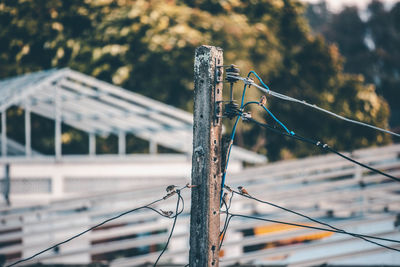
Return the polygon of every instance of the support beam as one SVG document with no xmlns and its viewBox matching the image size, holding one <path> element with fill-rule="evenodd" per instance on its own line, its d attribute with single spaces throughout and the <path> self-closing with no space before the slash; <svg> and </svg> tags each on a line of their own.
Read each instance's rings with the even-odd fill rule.
<svg viewBox="0 0 400 267">
<path fill-rule="evenodd" d="M 194 69 L 194 114 L 193 137 L 192 174 L 192 184 L 199 185 L 192 189 L 191 219 L 190 226 L 190 240 L 189 263 L 190 267 L 214 267 L 219 266 L 219 248 L 220 214 L 221 170 L 221 131 L 222 127 L 221 120 L 216 118 L 216 105 L 216 101 L 222 101 L 222 83 L 217 81 L 222 80 L 222 68 L 219 68 L 215 65 L 223 65 L 223 51 L 219 48 L 208 46 L 200 46 L 196 50 Z"/>
<path fill-rule="evenodd" d="M 2 157 L 5 158 L 7 157 L 7 138 L 6 133 L 7 129 L 6 124 L 6 117 L 7 109 L 4 109 L 1 114 L 1 149 Z"/>
<path fill-rule="evenodd" d="M 89 155 L 91 156 L 95 156 L 96 154 L 96 135 L 93 133 L 89 133 Z"/>
<path fill-rule="evenodd" d="M 62 142 L 61 138 L 62 132 L 61 126 L 62 128 L 62 120 L 61 115 L 62 106 L 59 86 L 55 86 L 55 92 L 54 96 L 55 100 L 55 155 L 56 159 L 61 159 L 62 151 Z"/>
<path fill-rule="evenodd" d="M 29 101 L 28 99 L 25 103 L 25 153 L 26 157 L 31 157 L 32 153 L 31 142 L 31 110 Z"/>
<path fill-rule="evenodd" d="M 9 205 L 10 207 L 10 195 L 9 197 L 10 191 L 10 184 L 11 186 L 10 178 L 10 164 L 8 163 L 4 165 L 4 178 L 3 189 L 4 187 L 3 193 L 5 201 L 8 207 Z"/>
<path fill-rule="evenodd" d="M 150 140 L 149 143 L 149 153 L 152 154 L 157 154 L 157 142 L 153 140 Z"/>
<path fill-rule="evenodd" d="M 125 155 L 126 153 L 126 136 L 125 132 L 121 131 L 120 131 L 118 135 L 118 154 L 121 155 Z"/>
</svg>

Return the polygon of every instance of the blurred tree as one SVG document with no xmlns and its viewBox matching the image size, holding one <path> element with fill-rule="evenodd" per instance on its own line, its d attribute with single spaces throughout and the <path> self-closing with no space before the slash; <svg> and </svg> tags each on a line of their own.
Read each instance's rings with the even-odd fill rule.
<svg viewBox="0 0 400 267">
<path fill-rule="evenodd" d="M 362 77 L 343 74 L 342 67 L 343 59 L 334 45 L 327 45 L 320 35 L 316 37 L 311 36 L 305 22 L 302 18 L 302 7 L 291 1 L 285 1 L 280 20 L 281 24 L 279 34 L 283 59 L 283 63 L 276 75 L 271 76 L 270 85 L 277 91 L 313 103 L 342 115 L 385 127 L 387 126 L 387 120 L 380 120 L 388 116 L 388 110 L 385 101 L 377 97 L 373 87 L 364 85 Z M 351 149 L 369 144 L 371 139 L 381 143 L 388 142 L 390 138 L 358 126 L 350 125 L 304 107 L 270 99 L 270 107 L 289 128 L 303 135 L 319 138 L 333 145 L 339 149 Z M 282 138 L 267 132 L 266 145 L 269 158 L 272 160 L 284 157 L 303 156 L 312 153 L 309 146 L 290 139 L 282 143 Z"/>
<path fill-rule="evenodd" d="M 51 68 L 56 66 L 61 67 L 66 66 L 74 57 L 78 52 L 80 42 L 85 40 L 84 36 L 93 30 L 93 16 L 89 15 L 89 6 L 80 0 L 62 1 L 55 0 L 43 1 L 39 0 L 25 1 L 2 0 L 0 3 L 0 22 L 1 26 L 0 35 L 0 77 L 7 77 L 34 71 Z"/>
<path fill-rule="evenodd" d="M 321 1 L 315 3 L 309 4 L 307 4 L 306 8 L 305 15 L 308 20 L 309 24 L 311 28 L 314 33 L 320 33 L 325 32 L 327 25 L 331 22 L 333 14 L 332 14 L 328 8 L 328 6 L 326 0 L 319 0 Z"/>
<path fill-rule="evenodd" d="M 400 73 L 400 2 L 398 2 L 393 6 L 391 10 L 385 10 L 383 4 L 378 1 L 372 1 L 368 8 L 370 15 L 369 19 L 367 22 L 370 37 L 373 43 L 372 56 L 375 63 L 369 68 L 373 70 L 371 76 L 375 83 L 379 91 L 386 98 L 390 105 L 392 112 L 390 123 L 400 130 Z"/>
<path fill-rule="evenodd" d="M 388 114 L 385 102 L 376 95 L 373 87 L 364 85 L 361 77 L 342 74 L 342 58 L 334 45 L 327 45 L 321 37 L 313 37 L 303 16 L 303 6 L 296 0 L 213 1 L 181 0 L 172 1 L 154 0 L 134 0 L 40 1 L 3 1 L 0 5 L 0 20 L 3 26 L 0 32 L 0 58 L 5 59 L 0 68 L 0 78 L 44 68 L 67 66 L 98 78 L 190 111 L 192 107 L 193 73 L 193 63 L 194 49 L 201 44 L 215 45 L 224 48 L 225 64 L 235 63 L 243 70 L 255 69 L 274 90 L 309 101 L 344 115 L 385 127 Z M 381 134 L 352 126 L 298 106 L 268 98 L 268 104 L 274 113 L 293 130 L 307 136 L 319 138 L 329 141 L 341 150 L 389 142 Z M 244 124 L 238 130 L 238 143 L 266 154 L 273 160 L 285 157 L 309 155 L 312 151 L 304 145 L 283 139 L 252 125 Z M 260 99 L 260 92 L 251 87 L 246 96 L 247 100 Z M 253 116 L 258 119 L 266 118 L 265 114 L 253 108 Z M 102 141 L 102 151 L 113 151 L 114 143 L 106 147 Z M 242 91 L 238 90 L 234 93 L 237 100 Z"/>
<path fill-rule="evenodd" d="M 47 1 L 33 0 L 28 1 L 22 0 L 0 0 L 0 78 L 8 77 L 45 69 L 68 66 L 80 52 L 80 48 L 94 28 L 96 18 L 92 12 L 95 8 L 79 0 L 64 1 L 52 0 Z M 32 115 L 32 148 L 46 154 L 54 154 L 54 123 L 40 116 Z M 8 111 L 9 120 L 10 136 L 24 144 L 20 133 L 22 128 L 20 122 L 21 113 Z M 67 146 L 65 152 L 75 151 L 78 155 L 81 151 L 82 145 L 79 141 L 83 137 L 79 134 L 75 134 L 76 130 L 67 127 L 67 133 L 76 137 L 71 142 L 76 145 L 63 144 Z"/>
<path fill-rule="evenodd" d="M 398 2 L 389 9 L 385 9 L 384 5 L 380 1 L 374 0 L 369 4 L 368 10 L 363 11 L 355 7 L 345 7 L 341 12 L 334 14 L 320 7 L 327 5 L 323 0 L 320 3 L 308 5 L 306 16 L 309 20 L 314 32 L 322 34 L 329 42 L 337 44 L 341 53 L 346 58 L 344 66 L 344 71 L 346 72 L 364 75 L 366 82 L 375 84 L 378 94 L 382 95 L 388 102 L 391 110 L 390 125 L 394 128 L 400 129 L 400 105 L 398 100 L 400 97 L 400 92 L 398 89 L 400 86 L 400 54 L 398 48 L 400 44 L 400 29 L 399 25 L 400 9 L 400 2 Z M 364 13 L 365 20 L 361 20 L 361 13 Z"/>
<path fill-rule="evenodd" d="M 361 19 L 358 13 L 360 11 L 355 7 L 346 7 L 338 14 L 333 16 L 331 23 L 332 27 L 326 29 L 323 33 L 325 37 L 328 41 L 333 43 L 337 42 L 340 43 L 340 52 L 345 58 L 344 71 L 352 73 L 360 73 L 369 78 L 371 76 L 369 66 L 372 64 L 370 52 L 365 41 L 367 32 L 367 28 L 365 24 Z M 372 80 L 368 80 L 368 82 L 372 82 Z"/>
</svg>

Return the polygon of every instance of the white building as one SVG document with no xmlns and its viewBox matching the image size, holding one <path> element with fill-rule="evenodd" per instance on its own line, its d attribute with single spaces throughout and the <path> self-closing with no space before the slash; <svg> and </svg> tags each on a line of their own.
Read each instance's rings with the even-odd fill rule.
<svg viewBox="0 0 400 267">
<path fill-rule="evenodd" d="M 192 141 L 192 114 L 154 100 L 109 84 L 67 68 L 32 73 L 0 81 L 1 139 L 0 173 L 4 173 L 7 178 L 3 184 L 3 192 L 9 192 L 10 204 L 17 205 L 33 201 L 39 202 L 95 192 L 117 190 L 131 186 L 142 186 L 150 182 L 154 185 L 163 185 L 174 182 L 190 181 Z M 54 134 L 55 138 L 54 155 L 45 156 L 32 150 L 31 112 L 54 121 Z M 88 155 L 62 155 L 62 123 L 87 133 L 89 140 Z M 20 126 L 25 128 L 25 145 L 22 146 L 6 136 L 7 127 L 6 112 L 12 105 L 24 109 L 25 124 Z M 232 153 L 233 161 L 231 165 L 231 171 L 240 171 L 243 162 L 252 163 L 265 163 L 266 157 L 234 146 Z M 96 155 L 96 136 L 106 136 L 110 134 L 118 135 L 118 155 Z M 126 154 L 126 134 L 132 134 L 148 142 L 150 154 Z M 174 154 L 157 154 L 158 145 L 178 152 Z"/>
</svg>

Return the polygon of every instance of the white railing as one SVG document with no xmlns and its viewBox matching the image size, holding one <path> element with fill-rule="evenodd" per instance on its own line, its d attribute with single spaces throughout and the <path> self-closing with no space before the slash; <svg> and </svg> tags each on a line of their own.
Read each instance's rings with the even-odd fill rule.
<svg viewBox="0 0 400 267">
<path fill-rule="evenodd" d="M 62 161 L 58 161 L 51 157 L 38 156 L 33 158 L 15 157 L 0 159 L 0 193 L 3 193 L 6 185 L 2 176 L 5 171 L 5 165 L 9 166 L 9 195 L 12 206 L 20 206 L 29 203 L 42 204 L 54 200 L 83 195 L 84 196 L 96 193 L 114 191 L 132 187 L 138 188 L 146 188 L 150 184 L 154 186 L 163 186 L 171 183 L 184 184 L 190 181 L 191 159 L 187 155 L 171 154 L 159 154 L 153 155 L 143 154 L 121 156 L 115 155 L 99 155 L 95 157 L 85 156 L 64 156 Z M 232 173 L 237 172 L 242 169 L 241 162 L 233 160 Z M 0 194 L 0 207 L 3 200 Z"/>
</svg>

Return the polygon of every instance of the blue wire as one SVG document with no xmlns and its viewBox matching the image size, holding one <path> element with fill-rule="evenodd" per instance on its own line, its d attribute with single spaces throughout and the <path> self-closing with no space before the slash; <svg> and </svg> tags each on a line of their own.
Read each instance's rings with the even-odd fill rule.
<svg viewBox="0 0 400 267">
<path fill-rule="evenodd" d="M 247 105 L 251 104 L 255 104 L 259 105 L 259 102 L 255 101 L 248 101 L 250 102 L 246 102 L 243 107 L 243 110 Z"/>
<path fill-rule="evenodd" d="M 283 127 L 287 133 L 291 135 L 295 135 L 296 134 L 292 131 L 288 130 L 288 128 L 274 116 L 272 112 L 263 105 L 262 106 L 264 109 L 265 110 L 269 113 L 271 117 Z M 254 104 L 258 104 L 259 106 L 259 102 L 253 101 L 249 101 L 248 103 L 247 101 L 243 107 L 244 109 L 247 105 Z"/>
<path fill-rule="evenodd" d="M 261 84 L 269 91 L 270 89 L 263 81 L 258 75 L 255 71 L 250 71 L 248 75 L 249 78 L 250 74 L 254 74 Z"/>
<path fill-rule="evenodd" d="M 287 127 L 274 116 L 271 111 L 269 111 L 263 104 L 262 106 L 264 109 L 265 110 L 270 114 L 273 119 L 277 122 L 285 129 L 288 134 L 292 135 L 296 134 L 292 131 L 289 131 Z"/>
<path fill-rule="evenodd" d="M 234 138 L 238 122 L 241 117 L 239 114 L 232 129 L 231 135 L 230 138 L 230 143 L 228 152 L 225 166 L 224 171 L 222 177 L 221 188 L 220 201 L 220 205 L 222 205 L 223 189 L 224 187 L 226 174 L 228 166 L 231 150 L 233 143 Z"/>
<path fill-rule="evenodd" d="M 249 78 L 251 74 L 254 74 L 261 84 L 269 91 L 270 89 L 263 81 L 256 72 L 252 70 L 252 71 L 249 72 L 247 76 Z M 247 87 L 247 83 L 246 85 L 245 83 L 242 95 L 241 104 L 241 108 L 243 108 L 244 100 L 245 95 Z"/>
<path fill-rule="evenodd" d="M 226 174 L 231 152 L 232 145 L 230 145 L 229 148 L 227 157 L 226 162 L 225 168 L 222 177 L 221 190 L 220 199 L 220 204 L 222 205 L 223 190 L 225 182 Z M 230 141 L 233 145 L 233 142 L 237 126 L 239 120 L 241 116 L 242 115 L 238 115 L 238 116 L 233 127 L 230 139 Z M 247 84 L 245 84 L 244 87 L 242 94 L 241 105 L 241 109 L 243 108 L 244 104 L 244 99 L 247 87 Z M 248 74 L 248 78 L 251 74 L 251 73 L 250 71 Z"/>
<path fill-rule="evenodd" d="M 243 108 L 244 100 L 245 95 L 247 87 L 247 83 L 246 85 L 245 83 L 242 95 L 241 104 L 240 108 L 242 109 Z M 249 72 L 249 74 L 248 77 L 250 74 Z"/>
<path fill-rule="evenodd" d="M 233 127 L 231 135 L 231 141 L 233 141 L 235 134 L 238 122 L 241 116 L 242 115 L 238 115 L 238 116 Z"/>
<path fill-rule="evenodd" d="M 225 182 L 226 174 L 228 166 L 231 151 L 232 145 L 230 145 L 229 148 L 224 171 L 222 177 L 221 190 L 220 201 L 221 206 L 222 204 L 223 190 Z M 248 102 L 244 105 L 244 99 L 247 87 L 247 84 L 245 84 L 244 87 L 242 94 L 241 104 L 240 109 L 242 109 L 249 104 L 258 104 L 260 103 L 254 101 Z M 262 107 L 282 126 L 290 135 L 294 135 L 295 134 L 293 131 L 289 131 L 287 127 L 282 123 L 264 106 Z M 232 132 L 230 138 L 230 143 L 234 144 L 233 143 L 234 138 L 238 122 L 242 115 L 238 115 L 238 116 L 233 127 Z M 249 78 L 251 74 L 254 74 L 259 81 L 269 92 L 269 88 L 258 75 L 255 71 L 250 71 L 247 76 Z"/>
</svg>

